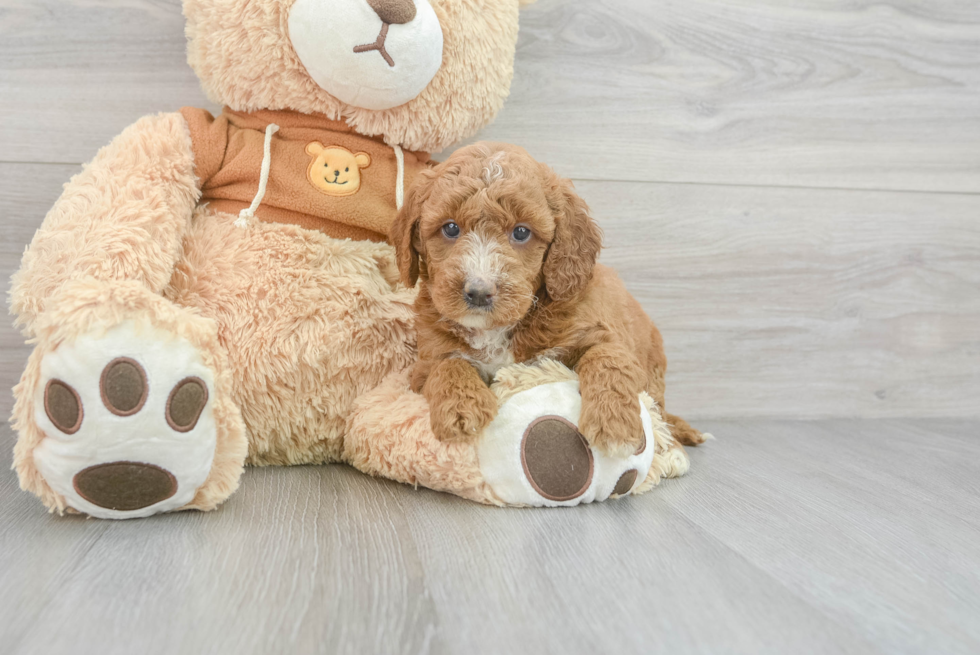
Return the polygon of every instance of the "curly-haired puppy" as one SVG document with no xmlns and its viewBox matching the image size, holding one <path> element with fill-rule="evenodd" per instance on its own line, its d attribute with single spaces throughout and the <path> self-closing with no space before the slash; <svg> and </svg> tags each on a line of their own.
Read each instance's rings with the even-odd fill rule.
<svg viewBox="0 0 980 655">
<path fill-rule="evenodd" d="M 413 390 L 424 393 L 430 406 L 432 430 L 440 440 L 473 440 L 494 417 L 497 403 L 488 386 L 497 370 L 508 364 L 546 357 L 557 359 L 578 372 L 582 398 L 581 431 L 590 443 L 610 455 L 628 455 L 641 445 L 643 432 L 636 396 L 644 389 L 663 407 L 666 361 L 659 331 L 611 268 L 595 264 L 603 238 L 585 203 L 574 191 L 571 183 L 515 145 L 480 143 L 458 150 L 442 164 L 420 174 L 390 232 L 402 279 L 411 286 L 422 280 L 416 302 L 419 359 L 411 375 Z M 680 418 L 668 416 L 674 436 L 683 444 L 700 444 L 704 437 Z"/>
</svg>

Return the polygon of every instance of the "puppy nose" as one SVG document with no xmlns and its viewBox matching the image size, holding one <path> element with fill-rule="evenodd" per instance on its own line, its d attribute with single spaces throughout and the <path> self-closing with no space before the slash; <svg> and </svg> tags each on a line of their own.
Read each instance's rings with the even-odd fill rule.
<svg viewBox="0 0 980 655">
<path fill-rule="evenodd" d="M 492 304 L 494 295 L 496 290 L 496 286 L 484 281 L 468 281 L 464 287 L 464 296 L 467 303 L 470 307 L 479 308 L 487 307 Z"/>
<path fill-rule="evenodd" d="M 367 2 L 383 22 L 387 24 L 404 24 L 412 21 L 416 14 L 416 8 L 413 0 L 367 0 Z"/>
</svg>

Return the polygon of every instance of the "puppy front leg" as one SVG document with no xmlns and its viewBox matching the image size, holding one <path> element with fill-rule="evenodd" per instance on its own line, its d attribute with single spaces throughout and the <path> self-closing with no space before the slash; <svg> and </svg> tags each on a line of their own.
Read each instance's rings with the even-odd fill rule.
<svg viewBox="0 0 980 655">
<path fill-rule="evenodd" d="M 457 441 L 472 442 L 493 419 L 497 411 L 497 399 L 471 364 L 461 358 L 450 358 L 439 361 L 432 366 L 424 383 L 423 394 L 429 403 L 431 426 L 436 437 L 445 442 Z"/>
<path fill-rule="evenodd" d="M 419 359 L 413 366 L 409 374 L 409 382 L 411 391 L 415 393 L 422 393 L 426 382 L 436 362 L 433 360 L 423 360 Z"/>
<path fill-rule="evenodd" d="M 638 397 L 644 386 L 644 372 L 635 357 L 622 344 L 604 343 L 588 349 L 575 367 L 579 377 L 582 406 L 580 429 L 590 444 L 609 456 L 627 457 L 635 452 L 643 442 L 643 431 Z"/>
</svg>

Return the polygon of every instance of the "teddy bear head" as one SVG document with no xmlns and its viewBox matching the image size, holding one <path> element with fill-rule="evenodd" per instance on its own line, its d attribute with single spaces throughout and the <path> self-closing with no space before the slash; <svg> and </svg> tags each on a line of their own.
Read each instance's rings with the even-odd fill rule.
<svg viewBox="0 0 980 655">
<path fill-rule="evenodd" d="M 387 143 L 415 150 L 437 152 L 467 137 L 491 121 L 509 92 L 518 28 L 518 6 L 529 0 L 184 0 L 184 13 L 187 20 L 188 58 L 210 99 L 237 111 L 290 110 L 344 120 L 362 135 L 382 135 Z"/>
</svg>

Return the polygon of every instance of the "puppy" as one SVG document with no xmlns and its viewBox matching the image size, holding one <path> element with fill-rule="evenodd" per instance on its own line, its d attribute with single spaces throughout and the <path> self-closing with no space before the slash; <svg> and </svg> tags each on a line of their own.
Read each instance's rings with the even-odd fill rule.
<svg viewBox="0 0 980 655">
<path fill-rule="evenodd" d="M 494 417 L 498 404 L 488 385 L 500 367 L 549 356 L 576 370 L 583 402 L 579 428 L 590 444 L 610 455 L 628 456 L 642 444 L 643 434 L 637 397 L 645 389 L 663 409 L 666 363 L 661 334 L 612 269 L 596 263 L 603 238 L 584 201 L 576 195 L 571 184 L 517 146 L 491 143 L 478 143 L 458 150 L 442 164 L 421 173 L 390 231 L 402 280 L 411 287 L 421 280 L 416 303 L 419 360 L 411 373 L 411 388 L 427 397 L 434 434 L 442 441 L 472 441 Z M 690 446 L 703 442 L 703 436 L 680 418 L 667 415 L 675 439 Z"/>
</svg>

